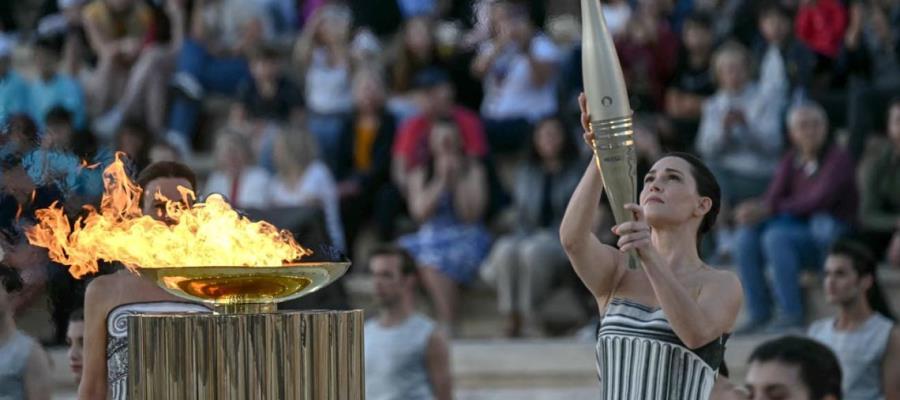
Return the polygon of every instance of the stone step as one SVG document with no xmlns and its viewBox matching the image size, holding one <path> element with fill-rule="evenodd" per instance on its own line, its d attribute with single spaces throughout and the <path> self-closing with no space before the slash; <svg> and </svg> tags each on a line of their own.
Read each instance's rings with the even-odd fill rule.
<svg viewBox="0 0 900 400">
<path fill-rule="evenodd" d="M 451 341 L 451 368 L 454 379 L 454 387 L 462 394 L 461 399 L 503 399 L 507 398 L 538 399 L 563 398 L 547 396 L 552 395 L 572 394 L 571 399 L 596 398 L 597 378 L 594 360 L 594 343 L 569 339 L 509 340 L 463 340 Z M 740 381 L 746 374 L 746 361 L 751 351 L 759 344 L 770 337 L 764 336 L 747 336 L 729 340 L 726 361 L 736 381 Z M 73 377 L 68 373 L 65 349 L 57 348 L 49 351 L 53 360 L 54 386 L 60 395 L 70 395 L 74 393 Z M 533 393 L 523 397 L 514 396 L 523 393 Z M 495 394 L 500 397 L 484 397 Z"/>
</svg>

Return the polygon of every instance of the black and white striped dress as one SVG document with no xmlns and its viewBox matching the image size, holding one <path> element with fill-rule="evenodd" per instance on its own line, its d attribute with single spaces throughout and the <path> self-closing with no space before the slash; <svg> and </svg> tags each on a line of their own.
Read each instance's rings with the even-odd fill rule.
<svg viewBox="0 0 900 400">
<path fill-rule="evenodd" d="M 698 349 L 692 350 L 686 347 L 673 331 L 661 308 L 654 308 L 620 298 L 615 298 L 610 301 L 597 334 L 596 352 L 598 373 L 601 383 L 601 398 L 608 400 L 666 399 L 679 400 L 708 399 L 716 379 L 718 369 L 722 361 L 726 336 Z"/>
</svg>

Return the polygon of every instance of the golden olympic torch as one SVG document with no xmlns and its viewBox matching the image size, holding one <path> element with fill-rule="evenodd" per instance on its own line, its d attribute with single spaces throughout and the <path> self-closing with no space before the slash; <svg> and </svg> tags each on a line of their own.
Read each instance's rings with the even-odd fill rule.
<svg viewBox="0 0 900 400">
<path fill-rule="evenodd" d="M 590 126 L 593 137 L 594 151 L 616 223 L 619 224 L 633 219 L 632 214 L 624 209 L 624 204 L 636 202 L 636 156 L 633 135 L 633 114 L 629 104 L 625 83 L 613 40 L 608 30 L 602 14 L 599 0 L 581 0 L 582 18 L 582 67 L 585 93 L 591 118 Z M 628 267 L 635 270 L 640 264 L 635 251 L 630 251 Z"/>
</svg>

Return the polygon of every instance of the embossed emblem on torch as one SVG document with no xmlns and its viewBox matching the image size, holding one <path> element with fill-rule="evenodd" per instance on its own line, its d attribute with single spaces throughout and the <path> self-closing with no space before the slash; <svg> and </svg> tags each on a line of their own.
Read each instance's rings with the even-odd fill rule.
<svg viewBox="0 0 900 400">
<path fill-rule="evenodd" d="M 635 202 L 637 188 L 636 183 L 636 156 L 633 135 L 633 113 L 630 107 L 624 79 L 614 43 L 601 12 L 600 0 L 581 0 L 582 18 L 582 69 L 585 93 L 591 118 L 591 129 L 594 140 L 594 150 L 605 188 L 617 224 L 632 220 L 634 216 L 623 208 L 625 204 Z M 630 251 L 628 267 L 635 270 L 640 264 L 636 252 Z"/>
</svg>

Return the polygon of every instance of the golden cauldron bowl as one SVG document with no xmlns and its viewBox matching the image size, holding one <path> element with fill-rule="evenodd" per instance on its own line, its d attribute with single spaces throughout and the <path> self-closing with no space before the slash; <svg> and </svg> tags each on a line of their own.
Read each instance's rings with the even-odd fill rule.
<svg viewBox="0 0 900 400">
<path fill-rule="evenodd" d="M 228 314 L 241 314 L 275 312 L 277 308 L 277 303 L 298 298 L 323 288 L 344 275 L 350 265 L 350 261 L 336 262 L 302 262 L 273 266 L 256 267 L 224 266 L 140 268 L 139 271 L 142 276 L 153 281 L 162 288 L 172 294 L 186 300 L 210 305 L 215 313 Z"/>
</svg>

